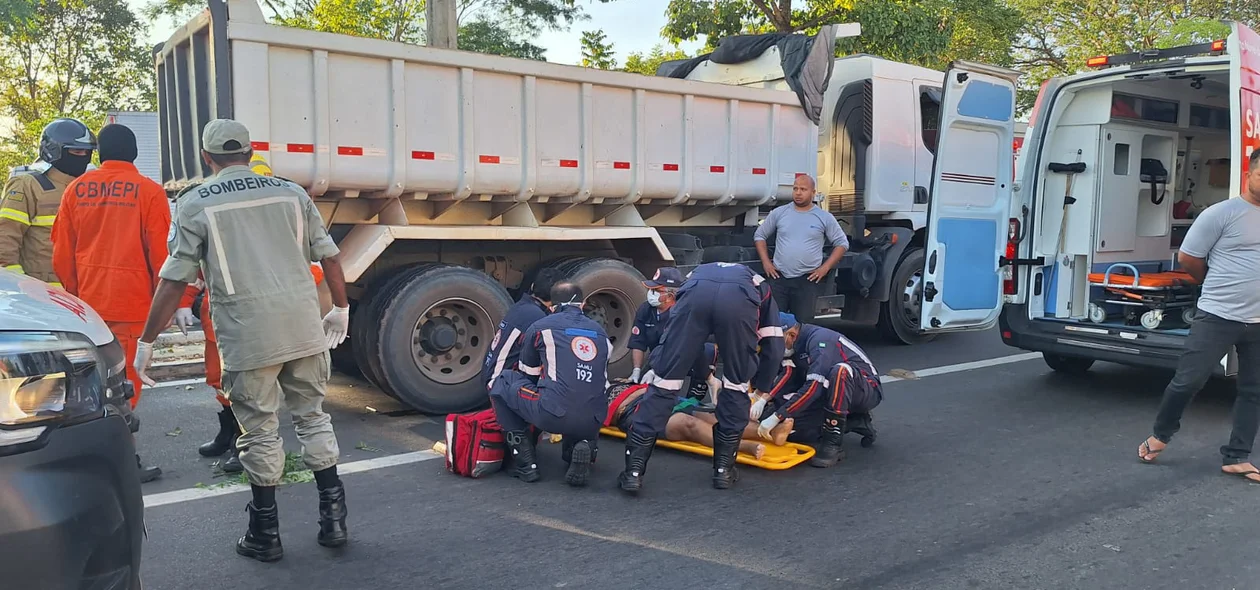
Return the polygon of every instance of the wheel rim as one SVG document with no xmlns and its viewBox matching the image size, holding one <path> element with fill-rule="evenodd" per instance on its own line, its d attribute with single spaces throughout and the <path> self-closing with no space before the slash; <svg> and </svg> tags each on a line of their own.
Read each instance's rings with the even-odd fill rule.
<svg viewBox="0 0 1260 590">
<path fill-rule="evenodd" d="M 922 294 L 923 290 L 922 271 L 917 269 L 909 278 L 903 286 L 902 293 L 902 307 L 903 315 L 902 320 L 905 326 L 917 331 L 922 314 Z"/>
<path fill-rule="evenodd" d="M 623 342 L 627 342 L 631 330 L 633 326 L 632 304 L 627 294 L 621 291 L 613 289 L 603 289 L 595 292 L 588 296 L 583 311 L 587 317 L 601 324 L 604 328 L 614 348 L 620 347 Z"/>
<path fill-rule="evenodd" d="M 479 304 L 468 299 L 455 297 L 441 300 L 433 304 L 422 313 L 413 330 L 411 352 L 416 365 L 430 380 L 446 385 L 453 385 L 465 382 L 479 375 L 494 325 L 487 311 Z"/>
</svg>

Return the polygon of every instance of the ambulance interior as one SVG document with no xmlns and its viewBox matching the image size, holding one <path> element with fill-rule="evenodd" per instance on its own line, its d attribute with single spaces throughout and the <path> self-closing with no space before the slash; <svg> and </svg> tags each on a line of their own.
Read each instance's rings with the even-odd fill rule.
<svg viewBox="0 0 1260 590">
<path fill-rule="evenodd" d="M 1041 158 L 1035 216 L 1034 256 L 1046 256 L 1040 287 L 1032 290 L 1029 309 L 1033 318 L 1135 330 L 1186 333 L 1198 292 L 1179 268 L 1176 252 L 1196 216 L 1209 206 L 1230 197 L 1231 163 L 1231 125 L 1228 68 L 1223 65 L 1184 67 L 1174 72 L 1140 71 L 1066 87 L 1047 123 L 1051 131 Z M 1048 163 L 1068 163 L 1085 162 L 1085 171 L 1074 175 L 1072 191 L 1076 203 L 1064 206 L 1069 174 L 1048 172 Z"/>
</svg>

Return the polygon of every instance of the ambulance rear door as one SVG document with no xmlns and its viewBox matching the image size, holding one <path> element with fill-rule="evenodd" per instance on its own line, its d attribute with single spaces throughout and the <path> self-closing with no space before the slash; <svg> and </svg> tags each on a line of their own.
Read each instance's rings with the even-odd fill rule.
<svg viewBox="0 0 1260 590">
<path fill-rule="evenodd" d="M 1013 154 L 1017 85 L 1020 72 L 994 66 L 961 61 L 952 63 L 945 76 L 938 144 L 931 183 L 926 240 L 921 329 L 928 333 L 987 329 L 995 324 L 1002 310 L 1002 274 L 1000 259 L 1004 256 L 1008 237 L 1014 159 Z"/>
</svg>

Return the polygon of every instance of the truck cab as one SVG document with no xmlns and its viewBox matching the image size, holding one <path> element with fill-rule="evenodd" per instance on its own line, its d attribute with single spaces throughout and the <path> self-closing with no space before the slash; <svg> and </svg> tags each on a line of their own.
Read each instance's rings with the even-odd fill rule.
<svg viewBox="0 0 1260 590">
<path fill-rule="evenodd" d="M 1260 36 L 1236 22 L 1228 39 L 1205 44 L 1090 59 L 1091 71 L 1046 82 L 1038 98 L 1020 155 L 1009 203 L 955 200 L 951 193 L 991 181 L 937 162 L 930 216 L 923 329 L 940 330 L 999 322 L 1003 340 L 1011 346 L 1043 353 L 1047 364 L 1057 371 L 1084 372 L 1097 360 L 1160 368 L 1175 366 L 1194 318 L 1197 286 L 1179 270 L 1176 254 L 1187 231 L 1204 208 L 1240 194 L 1248 155 L 1260 142 Z M 948 95 L 956 82 L 951 78 L 941 128 L 970 127 L 977 122 L 960 116 Z M 1237 370 L 1232 351 L 1221 362 L 1221 374 L 1230 375 Z M 1006 236 L 993 245 L 987 242 L 996 227 Z M 984 241 L 975 237 L 983 227 Z"/>
</svg>

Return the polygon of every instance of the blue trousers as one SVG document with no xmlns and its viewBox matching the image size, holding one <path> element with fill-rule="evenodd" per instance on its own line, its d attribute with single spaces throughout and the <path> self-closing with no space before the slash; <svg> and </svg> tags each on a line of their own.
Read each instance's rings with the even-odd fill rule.
<svg viewBox="0 0 1260 590">
<path fill-rule="evenodd" d="M 526 431 L 531 424 L 544 431 L 562 435 L 565 439 L 596 441 L 602 424 L 599 419 L 573 408 L 558 416 L 553 400 L 545 399 L 546 391 L 538 388 L 526 375 L 514 370 L 505 370 L 496 380 L 490 392 L 490 399 L 498 422 L 504 431 Z"/>
</svg>

